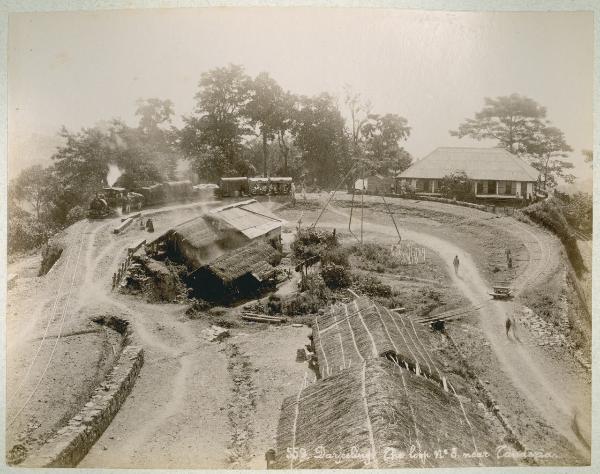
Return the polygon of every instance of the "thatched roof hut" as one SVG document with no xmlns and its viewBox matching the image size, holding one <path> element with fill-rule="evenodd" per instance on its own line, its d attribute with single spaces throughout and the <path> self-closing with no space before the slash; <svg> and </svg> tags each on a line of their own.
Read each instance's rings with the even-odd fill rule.
<svg viewBox="0 0 600 474">
<path fill-rule="evenodd" d="M 202 266 L 190 274 L 189 279 L 192 286 L 202 298 L 212 300 L 233 300 L 239 297 L 254 295 L 267 285 L 275 273 L 274 264 L 278 263 L 281 256 L 280 252 L 267 242 L 261 241 L 256 241 L 240 248 L 232 250 L 220 256 L 207 265 Z"/>
<path fill-rule="evenodd" d="M 278 427 L 275 468 L 342 468 L 443 467 L 490 465 L 498 462 L 494 457 L 496 444 L 501 444 L 492 433 L 493 429 L 482 406 L 445 390 L 434 382 L 402 368 L 388 360 L 379 358 L 366 360 L 323 380 L 301 389 L 297 395 L 284 400 Z M 473 453 L 480 453 L 489 452 L 489 457 L 474 457 Z"/>
<path fill-rule="evenodd" d="M 358 298 L 350 303 L 334 305 L 322 315 L 317 316 L 313 325 L 313 339 L 319 364 L 320 377 L 326 378 L 348 367 L 362 364 L 364 360 L 381 357 L 392 357 L 409 369 L 441 382 L 442 375 L 439 369 L 441 365 L 432 350 L 432 331 L 414 323 L 409 316 L 398 314 L 365 298 Z"/>
</svg>

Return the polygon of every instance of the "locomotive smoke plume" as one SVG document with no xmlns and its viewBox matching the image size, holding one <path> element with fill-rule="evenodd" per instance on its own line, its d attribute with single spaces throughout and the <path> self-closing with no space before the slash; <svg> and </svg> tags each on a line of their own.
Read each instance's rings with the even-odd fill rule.
<svg viewBox="0 0 600 474">
<path fill-rule="evenodd" d="M 116 181 L 123 173 L 117 165 L 113 164 L 109 164 L 109 170 L 106 178 L 108 186 L 112 187 Z"/>
</svg>

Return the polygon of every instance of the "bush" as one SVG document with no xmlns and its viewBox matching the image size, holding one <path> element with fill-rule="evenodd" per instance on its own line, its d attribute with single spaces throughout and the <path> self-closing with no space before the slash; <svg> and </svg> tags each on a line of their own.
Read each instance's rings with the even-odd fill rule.
<svg viewBox="0 0 600 474">
<path fill-rule="evenodd" d="M 565 217 L 564 213 L 563 206 L 559 200 L 555 198 L 540 201 L 523 209 L 522 212 L 533 221 L 545 227 L 557 235 L 565 247 L 567 255 L 575 271 L 579 276 L 581 272 L 587 270 L 579 249 L 577 243 L 577 239 Z"/>
<path fill-rule="evenodd" d="M 331 263 L 329 263 L 322 266 L 321 275 L 327 287 L 331 289 L 346 288 L 350 286 L 351 282 L 351 276 L 348 267 Z"/>
<path fill-rule="evenodd" d="M 314 273 L 307 275 L 304 281 L 302 290 L 312 294 L 317 298 L 324 302 L 328 301 L 330 296 L 329 290 L 321 274 L 317 273 Z"/>
<path fill-rule="evenodd" d="M 349 250 L 340 246 L 325 250 L 321 257 L 321 261 L 323 265 L 333 264 L 338 266 L 349 267 Z"/>
<path fill-rule="evenodd" d="M 455 199 L 460 201 L 473 202 L 475 201 L 475 195 L 472 183 L 465 172 L 461 171 L 457 171 L 443 177 L 439 184 L 441 196 L 451 199 Z"/>
<path fill-rule="evenodd" d="M 294 241 L 291 245 L 291 249 L 294 257 L 298 262 L 303 261 L 313 257 L 322 257 L 326 252 L 330 251 L 339 246 L 339 244 L 336 233 L 314 228 L 302 229 L 298 232 Z"/>
<path fill-rule="evenodd" d="M 87 216 L 86 212 L 84 208 L 80 206 L 75 206 L 68 211 L 66 218 L 66 225 L 70 225 L 73 224 L 78 221 L 83 219 Z"/>
<path fill-rule="evenodd" d="M 8 253 L 11 254 L 30 250 L 38 247 L 46 242 L 50 234 L 50 232 L 46 226 L 27 213 L 9 210 L 7 234 L 8 246 Z"/>
<path fill-rule="evenodd" d="M 388 298 L 394 296 L 390 285 L 383 283 L 380 279 L 373 275 L 367 274 L 353 274 L 352 278 L 353 287 L 357 289 L 359 292 L 371 297 L 381 297 Z"/>
<path fill-rule="evenodd" d="M 282 311 L 282 304 L 280 296 L 270 295 L 267 302 L 267 312 L 272 315 L 275 314 L 280 314 Z"/>
<path fill-rule="evenodd" d="M 397 185 L 396 192 L 401 196 L 411 198 L 416 196 L 416 190 L 412 185 L 405 183 L 401 183 Z"/>
<path fill-rule="evenodd" d="M 389 247 L 374 243 L 365 243 L 361 245 L 357 244 L 352 247 L 351 252 L 356 255 L 361 257 L 377 266 L 377 271 L 381 268 L 396 268 L 401 265 L 399 259 L 393 255 Z M 383 273 L 382 269 L 379 273 Z"/>
</svg>

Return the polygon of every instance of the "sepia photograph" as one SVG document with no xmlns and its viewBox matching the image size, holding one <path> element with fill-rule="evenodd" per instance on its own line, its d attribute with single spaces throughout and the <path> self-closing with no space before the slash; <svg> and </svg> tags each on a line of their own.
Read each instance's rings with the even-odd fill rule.
<svg viewBox="0 0 600 474">
<path fill-rule="evenodd" d="M 477 11 L 375 6 L 268 6 L 104 7 L 61 11 L 54 1 L 44 11 L 16 10 L 6 14 L 7 139 L 6 180 L 4 467 L 18 473 L 37 468 L 120 469 L 357 469 L 482 468 L 592 469 L 592 297 L 595 11 L 562 1 L 560 10 Z"/>
</svg>

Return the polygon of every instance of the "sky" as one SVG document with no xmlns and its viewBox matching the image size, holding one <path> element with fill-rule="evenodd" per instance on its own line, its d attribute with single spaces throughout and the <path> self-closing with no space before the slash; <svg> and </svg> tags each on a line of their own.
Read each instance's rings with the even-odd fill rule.
<svg viewBox="0 0 600 474">
<path fill-rule="evenodd" d="M 152 97 L 173 100 L 177 116 L 191 114 L 201 73 L 231 63 L 243 65 L 250 76 L 266 70 L 285 90 L 308 95 L 328 92 L 342 99 L 344 86 L 349 85 L 372 103 L 373 113 L 395 113 L 407 118 L 412 131 L 404 146 L 418 160 L 439 146 L 491 146 L 495 143 L 453 138 L 447 133 L 483 107 L 484 98 L 518 93 L 530 97 L 547 108 L 547 118 L 564 132 L 574 152 L 571 157 L 580 180 L 591 180 L 591 168 L 583 162 L 582 149 L 593 149 L 593 18 L 590 12 L 533 12 L 503 13 L 410 11 L 401 9 L 213 7 L 207 8 L 11 14 L 9 20 L 8 75 L 9 178 L 32 162 L 49 163 L 57 132 L 63 124 L 72 131 L 115 117 L 135 125 L 135 100 Z"/>
</svg>

